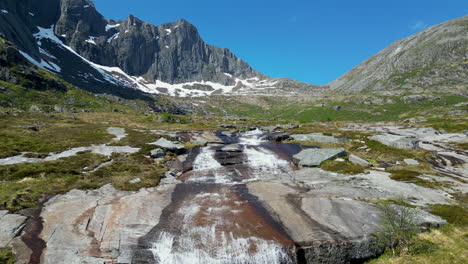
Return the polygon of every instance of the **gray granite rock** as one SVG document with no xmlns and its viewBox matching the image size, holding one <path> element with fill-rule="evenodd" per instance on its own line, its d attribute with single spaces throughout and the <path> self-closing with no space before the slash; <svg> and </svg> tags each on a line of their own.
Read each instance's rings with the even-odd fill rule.
<svg viewBox="0 0 468 264">
<path fill-rule="evenodd" d="M 410 183 L 399 182 L 391 179 L 388 173 L 372 171 L 367 174 L 351 175 L 343 175 L 322 170 L 318 168 L 308 168 L 289 173 L 264 175 L 261 180 L 247 184 L 250 193 L 256 196 L 270 213 L 276 216 L 285 227 L 289 236 L 302 247 L 307 263 L 348 263 L 350 259 L 364 259 L 375 256 L 381 253 L 381 249 L 375 247 L 372 234 L 376 231 L 380 223 L 380 212 L 376 206 L 370 202 L 366 202 L 363 198 L 371 200 L 404 197 L 408 198 L 412 204 L 423 206 L 439 203 L 446 204 L 450 203 L 451 196 L 443 191 L 427 188 Z M 424 226 L 439 226 L 447 223 L 439 217 L 432 215 L 423 210 L 414 209 L 415 223 Z"/>
<path fill-rule="evenodd" d="M 209 143 L 207 140 L 201 139 L 197 139 L 199 140 L 192 140 L 191 143 L 196 145 L 205 146 Z"/>
<path fill-rule="evenodd" d="M 185 147 L 181 144 L 177 142 L 177 143 L 170 141 L 164 138 L 161 138 L 155 142 L 151 143 L 148 144 L 153 145 L 155 145 L 160 147 L 168 151 L 173 152 L 179 154 L 185 152 Z"/>
<path fill-rule="evenodd" d="M 346 156 L 346 152 L 342 149 L 306 149 L 293 156 L 294 159 L 298 160 L 298 165 L 301 167 L 312 167 L 319 166 L 323 161 L 330 160 L 334 158 L 339 157 Z"/>
<path fill-rule="evenodd" d="M 377 141 L 385 145 L 396 148 L 401 149 L 413 149 L 417 148 L 418 144 L 418 142 L 416 139 L 404 136 L 389 134 L 383 134 L 381 135 L 376 135 L 369 138 L 369 139 Z"/>
<path fill-rule="evenodd" d="M 290 136 L 292 139 L 300 141 L 311 141 L 325 143 L 341 143 L 348 142 L 351 140 L 344 138 L 338 138 L 336 137 L 323 135 L 322 133 L 312 133 L 310 134 L 294 134 Z"/>
<path fill-rule="evenodd" d="M 241 146 L 237 144 L 228 144 L 230 145 L 223 146 L 220 150 L 224 152 L 242 152 L 242 150 L 243 150 Z"/>
<path fill-rule="evenodd" d="M 150 151 L 150 155 L 151 157 L 157 159 L 155 158 L 160 158 L 165 156 L 166 155 L 166 151 L 165 150 L 161 148 L 156 148 L 158 149 L 154 149 Z"/>
<path fill-rule="evenodd" d="M 410 165 L 418 165 L 420 164 L 419 161 L 418 161 L 414 159 L 404 159 L 403 162 L 404 160 L 405 164 Z"/>
<path fill-rule="evenodd" d="M 8 211 L 1 210 L 0 213 L 0 248 L 4 248 L 9 244 L 11 240 L 19 234 L 25 225 L 27 217 L 21 215 L 15 214 L 8 214 Z"/>
<path fill-rule="evenodd" d="M 158 224 L 162 210 L 170 203 L 174 185 L 165 185 L 155 188 L 141 189 L 137 192 L 119 191 L 109 185 L 105 185 L 99 189 L 90 191 L 72 190 L 65 194 L 53 197 L 45 204 L 42 210 L 43 227 L 40 237 L 47 244 L 47 248 L 43 250 L 40 263 L 87 263 L 100 264 L 114 260 L 120 263 L 131 263 L 132 250 L 138 243 L 138 239 L 148 232 Z M 14 250 L 21 256 L 30 251 L 24 244 L 15 243 Z"/>
<path fill-rule="evenodd" d="M 366 167 L 368 167 L 372 165 L 367 161 L 364 159 L 357 156 L 353 154 L 349 155 L 349 158 L 348 158 L 351 163 Z"/>
</svg>

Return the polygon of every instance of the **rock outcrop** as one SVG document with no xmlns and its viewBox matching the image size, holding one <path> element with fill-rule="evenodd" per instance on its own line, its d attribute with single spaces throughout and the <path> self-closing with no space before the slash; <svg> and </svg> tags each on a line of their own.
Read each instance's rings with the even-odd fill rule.
<svg viewBox="0 0 468 264">
<path fill-rule="evenodd" d="M 7 246 L 13 238 L 17 236 L 22 230 L 26 222 L 27 217 L 21 215 L 15 214 L 8 214 L 8 211 L 0 210 L 0 248 L 3 248 Z"/>
<path fill-rule="evenodd" d="M 310 93 L 320 87 L 284 78 L 270 78 L 255 70 L 242 60 L 234 55 L 230 50 L 209 45 L 204 42 L 195 27 L 184 19 L 156 26 L 142 21 L 131 15 L 122 21 L 107 20 L 97 11 L 91 0 L 27 0 L 23 1 L 5 0 L 0 3 L 0 8 L 8 13 L 0 13 L 0 31 L 21 50 L 24 57 L 37 66 L 44 68 L 77 86 L 95 93 L 108 93 L 128 98 L 143 97 L 142 93 L 165 94 L 176 96 L 199 96 L 224 93 L 243 94 L 299 94 Z"/>
<path fill-rule="evenodd" d="M 342 149 L 306 149 L 293 156 L 297 161 L 300 167 L 315 167 L 320 165 L 324 161 L 329 160 L 346 155 L 346 152 Z"/>
<path fill-rule="evenodd" d="M 371 203 L 362 201 L 366 198 L 379 199 L 388 199 L 399 195 L 407 197 L 417 194 L 412 202 L 421 205 L 429 203 L 447 203 L 449 198 L 448 194 L 441 191 L 437 191 L 411 184 L 394 181 L 389 178 L 387 173 L 373 171 L 369 174 L 347 176 L 321 170 L 317 168 L 308 168 L 291 173 L 276 175 L 265 175 L 262 180 L 247 184 L 249 191 L 259 199 L 271 213 L 277 217 L 285 227 L 289 235 L 302 247 L 305 263 L 348 263 L 354 261 L 360 261 L 378 255 L 382 251 L 373 242 L 373 234 L 379 226 L 380 217 L 378 209 Z M 418 211 L 417 223 L 421 225 L 427 224 L 437 226 L 447 223 L 439 217 Z"/>
<path fill-rule="evenodd" d="M 369 139 L 377 141 L 385 145 L 396 148 L 401 149 L 413 149 L 417 148 L 418 144 L 418 142 L 416 139 L 404 136 L 395 135 L 391 134 L 384 134 L 380 135 L 376 135 L 369 138 Z"/>
</svg>

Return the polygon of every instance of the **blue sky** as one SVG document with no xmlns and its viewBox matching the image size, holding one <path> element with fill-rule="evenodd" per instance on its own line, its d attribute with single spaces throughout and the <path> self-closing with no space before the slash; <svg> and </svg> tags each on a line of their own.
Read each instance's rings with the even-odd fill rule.
<svg viewBox="0 0 468 264">
<path fill-rule="evenodd" d="M 197 27 L 203 39 L 209 44 L 229 49 L 256 69 L 272 77 L 288 77 L 298 80 L 315 84 L 325 84 L 337 78 L 361 62 L 397 40 L 418 32 L 426 27 L 468 14 L 468 0 L 316 0 L 178 0 L 94 0 L 97 8 L 106 18 L 123 19 L 130 14 L 156 25 L 184 18 Z"/>
</svg>

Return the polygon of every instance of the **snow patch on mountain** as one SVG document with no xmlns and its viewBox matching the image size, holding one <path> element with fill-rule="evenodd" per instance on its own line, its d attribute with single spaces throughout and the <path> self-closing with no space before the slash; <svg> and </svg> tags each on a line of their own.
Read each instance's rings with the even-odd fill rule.
<svg viewBox="0 0 468 264">
<path fill-rule="evenodd" d="M 39 62 L 33 58 L 28 54 L 20 50 L 18 50 L 23 57 L 24 57 L 30 62 L 38 67 L 56 72 L 61 72 L 61 68 L 57 65 L 49 61 L 42 60 Z"/>
<path fill-rule="evenodd" d="M 105 30 L 106 32 L 113 28 L 119 27 L 120 25 L 121 24 L 117 24 L 111 25 L 109 24 L 105 26 Z"/>
</svg>

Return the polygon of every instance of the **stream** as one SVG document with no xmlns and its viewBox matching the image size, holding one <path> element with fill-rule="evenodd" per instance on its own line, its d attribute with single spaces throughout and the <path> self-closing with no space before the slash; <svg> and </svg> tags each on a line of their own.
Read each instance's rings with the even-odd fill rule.
<svg viewBox="0 0 468 264">
<path fill-rule="evenodd" d="M 159 224 L 139 240 L 138 248 L 134 252 L 132 263 L 205 263 L 227 264 L 244 263 L 296 263 L 296 247 L 280 223 L 274 220 L 253 195 L 249 194 L 245 183 L 259 179 L 263 175 L 290 172 L 296 168 L 287 158 L 299 150 L 292 146 L 287 150 L 275 147 L 273 143 L 261 140 L 262 131 L 257 130 L 243 133 L 239 138 L 230 138 L 238 144 L 234 150 L 222 151 L 223 145 L 211 145 L 201 148 L 193 163 L 193 169 L 181 176 L 182 182 L 175 187 L 171 203 L 163 211 Z"/>
</svg>

